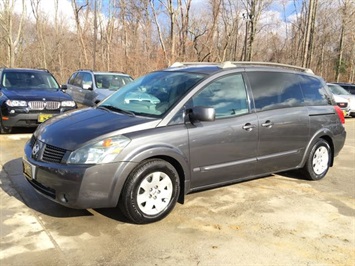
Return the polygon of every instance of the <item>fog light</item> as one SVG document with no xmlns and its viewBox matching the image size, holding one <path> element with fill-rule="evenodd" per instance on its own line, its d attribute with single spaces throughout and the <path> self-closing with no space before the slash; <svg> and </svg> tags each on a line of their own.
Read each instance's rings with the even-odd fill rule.
<svg viewBox="0 0 355 266">
<path fill-rule="evenodd" d="M 10 110 L 10 113 L 13 114 L 15 113 L 15 110 Z"/>
<path fill-rule="evenodd" d="M 64 193 L 62 194 L 61 195 L 59 198 L 61 202 L 65 203 L 69 202 L 68 201 L 65 194 Z"/>
</svg>

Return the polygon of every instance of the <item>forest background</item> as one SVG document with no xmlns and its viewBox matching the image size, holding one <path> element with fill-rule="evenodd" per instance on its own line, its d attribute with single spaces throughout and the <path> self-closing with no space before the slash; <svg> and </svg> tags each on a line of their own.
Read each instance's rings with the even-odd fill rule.
<svg viewBox="0 0 355 266">
<path fill-rule="evenodd" d="M 283 63 L 311 68 L 316 74 L 321 76 L 328 82 L 341 81 L 354 83 L 355 76 L 355 0 L 102 0 L 0 0 L 0 67 L 14 67 L 45 68 L 51 71 L 60 83 L 64 83 L 76 69 L 91 69 L 105 71 L 123 71 L 136 78 L 148 72 L 166 67 L 177 61 L 219 62 L 224 61 L 259 61 Z"/>
</svg>

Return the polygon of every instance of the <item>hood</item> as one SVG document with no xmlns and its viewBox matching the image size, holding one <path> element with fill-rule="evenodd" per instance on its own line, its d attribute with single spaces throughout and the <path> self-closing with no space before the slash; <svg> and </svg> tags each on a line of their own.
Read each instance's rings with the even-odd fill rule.
<svg viewBox="0 0 355 266">
<path fill-rule="evenodd" d="M 96 90 L 97 95 L 97 99 L 100 101 L 101 101 L 107 97 L 108 96 L 114 93 L 115 91 L 116 93 L 116 90 L 102 89 L 103 88 Z"/>
<path fill-rule="evenodd" d="M 72 100 L 72 98 L 67 94 L 60 90 L 56 90 L 50 89 L 52 90 L 40 89 L 3 89 L 5 90 L 1 90 L 6 96 L 8 99 L 15 100 L 22 100 L 29 101 L 38 100 L 42 101 L 44 97 L 47 101 L 55 101 Z"/>
<path fill-rule="evenodd" d="M 106 134 L 114 133 L 119 130 L 138 125 L 142 125 L 142 128 L 151 127 L 155 127 L 160 120 L 154 119 L 154 120 L 142 117 L 135 117 L 98 108 L 86 108 L 62 114 L 46 121 L 38 127 L 34 134 L 37 139 L 51 145 L 68 150 L 74 150 L 81 146 L 87 142 Z M 147 124 L 144 127 L 143 124 Z"/>
</svg>

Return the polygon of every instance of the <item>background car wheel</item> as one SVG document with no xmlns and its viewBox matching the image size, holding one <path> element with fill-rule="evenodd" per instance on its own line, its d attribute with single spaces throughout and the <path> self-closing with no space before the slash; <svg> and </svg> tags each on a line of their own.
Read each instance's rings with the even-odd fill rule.
<svg viewBox="0 0 355 266">
<path fill-rule="evenodd" d="M 307 179 L 314 180 L 319 180 L 323 178 L 326 174 L 328 172 L 331 160 L 331 153 L 332 153 L 329 145 L 325 140 L 321 139 L 320 139 L 312 148 L 306 163 L 302 170 L 303 173 Z"/>
<path fill-rule="evenodd" d="M 152 159 L 143 162 L 131 173 L 126 182 L 121 194 L 119 205 L 124 215 L 131 221 L 135 223 L 142 224 L 154 222 L 162 219 L 168 215 L 175 206 L 180 190 L 179 176 L 175 168 L 169 163 L 163 160 L 157 159 Z"/>
<path fill-rule="evenodd" d="M 2 134 L 6 134 L 11 133 L 12 129 L 11 127 L 4 127 L 0 122 L 0 133 Z"/>
</svg>

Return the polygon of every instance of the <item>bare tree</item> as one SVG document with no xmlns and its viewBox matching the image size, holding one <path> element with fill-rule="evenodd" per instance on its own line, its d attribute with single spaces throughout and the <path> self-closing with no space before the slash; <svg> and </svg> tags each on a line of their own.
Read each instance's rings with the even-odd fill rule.
<svg viewBox="0 0 355 266">
<path fill-rule="evenodd" d="M 310 67 L 312 55 L 313 41 L 316 17 L 318 0 L 309 0 L 309 6 L 308 11 L 306 28 L 305 32 L 306 32 L 305 36 L 305 40 L 304 44 L 302 66 L 305 67 Z"/>
<path fill-rule="evenodd" d="M 26 1 L 22 0 L 22 13 L 19 19 L 18 27 L 15 30 L 14 19 L 17 17 L 14 14 L 15 0 L 2 0 L 2 12 L 0 12 L 0 25 L 5 34 L 2 37 L 6 44 L 7 48 L 7 60 L 6 64 L 10 66 L 10 67 L 14 67 L 15 65 L 16 54 L 16 50 L 20 44 L 20 40 L 22 33 L 23 26 L 23 22 L 25 17 L 26 10 L 25 6 L 25 2 Z"/>
<path fill-rule="evenodd" d="M 257 24 L 263 11 L 264 11 L 271 5 L 272 1 L 270 0 L 242 0 L 243 4 L 245 8 L 245 12 L 243 15 L 246 24 L 245 47 L 244 49 L 245 53 L 243 59 L 247 61 L 251 61 L 253 57 L 254 42 L 257 28 Z"/>
<path fill-rule="evenodd" d="M 84 66 L 88 66 L 88 54 L 86 46 L 87 45 L 85 39 L 84 41 L 84 36 L 86 32 L 86 27 L 81 25 L 81 18 L 80 14 L 89 6 L 89 0 L 85 0 L 85 3 L 81 5 L 78 5 L 77 0 L 72 0 L 72 5 L 74 13 L 75 20 L 77 31 L 77 37 L 80 44 L 82 53 L 84 57 L 84 63 L 83 61 Z M 88 9 L 85 10 L 87 10 L 85 15 L 84 22 L 85 23 L 87 23 L 88 19 Z"/>
</svg>

